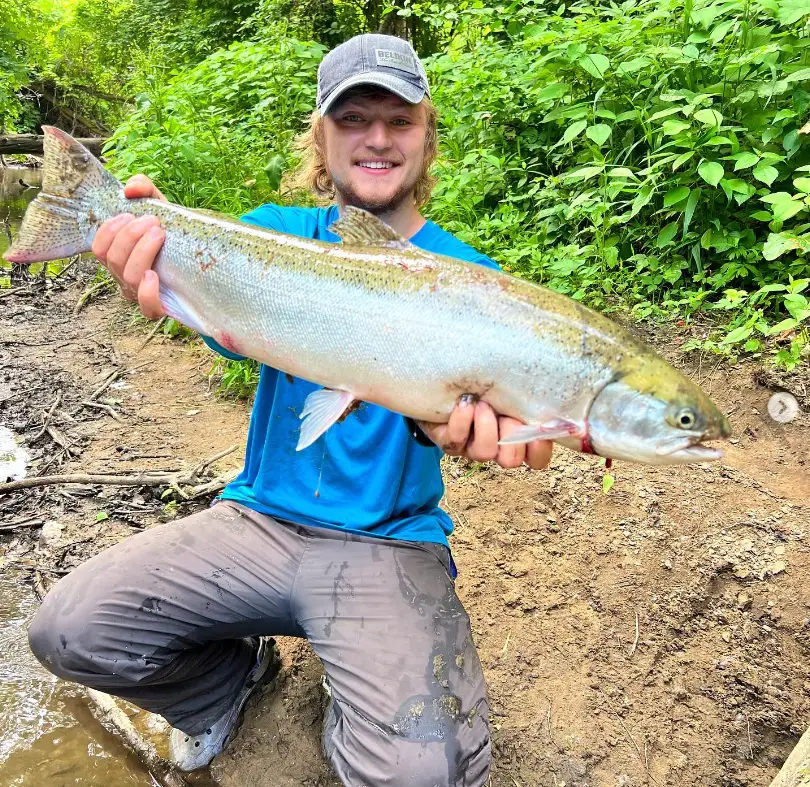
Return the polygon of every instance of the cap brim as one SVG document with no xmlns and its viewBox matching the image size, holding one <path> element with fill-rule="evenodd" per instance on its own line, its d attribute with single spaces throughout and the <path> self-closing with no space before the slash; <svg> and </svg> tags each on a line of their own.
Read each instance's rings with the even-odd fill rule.
<svg viewBox="0 0 810 787">
<path fill-rule="evenodd" d="M 416 86 L 405 80 L 385 74 L 375 73 L 367 73 L 353 76 L 343 81 L 323 100 L 318 108 L 322 116 L 327 114 L 341 96 L 348 89 L 360 85 L 374 85 L 388 90 L 411 104 L 417 104 L 421 102 L 427 92 L 420 87 Z"/>
</svg>

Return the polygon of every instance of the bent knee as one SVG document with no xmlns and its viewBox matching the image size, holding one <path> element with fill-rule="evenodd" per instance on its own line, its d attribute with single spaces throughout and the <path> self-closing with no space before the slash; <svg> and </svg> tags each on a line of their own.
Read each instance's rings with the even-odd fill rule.
<svg viewBox="0 0 810 787">
<path fill-rule="evenodd" d="M 67 639 L 65 635 L 59 632 L 53 615 L 45 608 L 41 608 L 28 625 L 28 640 L 31 651 L 44 667 L 58 675 L 60 674 L 60 669 L 67 646 Z"/>
<path fill-rule="evenodd" d="M 81 682 L 76 676 L 94 672 L 92 660 L 88 660 L 84 654 L 85 647 L 80 640 L 92 639 L 94 634 L 87 622 L 77 619 L 76 604 L 70 604 L 70 592 L 66 596 L 65 591 L 72 588 L 61 587 L 61 583 L 45 597 L 40 608 L 28 625 L 28 640 L 31 651 L 44 667 L 59 677 L 70 680 Z"/>
</svg>

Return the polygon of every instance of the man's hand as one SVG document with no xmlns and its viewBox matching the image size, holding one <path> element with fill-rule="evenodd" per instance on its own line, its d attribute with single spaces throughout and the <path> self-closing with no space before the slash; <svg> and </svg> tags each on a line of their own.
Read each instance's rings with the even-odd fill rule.
<svg viewBox="0 0 810 787">
<path fill-rule="evenodd" d="M 121 214 L 106 221 L 99 227 L 92 245 L 92 252 L 108 269 L 119 284 L 123 295 L 129 300 L 138 302 L 142 313 L 149 319 L 158 319 L 166 314 L 160 304 L 158 275 L 151 269 L 164 241 L 165 235 L 157 216 L 143 216 L 136 218 L 130 214 Z M 127 198 L 153 198 L 168 201 L 146 175 L 135 175 L 126 183 L 124 192 Z"/>
<path fill-rule="evenodd" d="M 436 424 L 419 421 L 418 425 L 426 435 L 448 455 L 465 457 L 474 461 L 495 461 L 504 468 L 515 468 L 524 463 L 537 470 L 547 468 L 551 458 L 553 442 L 540 439 L 526 444 L 498 445 L 498 441 L 512 433 L 521 423 L 515 419 L 497 414 L 488 404 L 475 401 L 474 397 L 465 394 L 459 400 L 446 424 Z"/>
</svg>

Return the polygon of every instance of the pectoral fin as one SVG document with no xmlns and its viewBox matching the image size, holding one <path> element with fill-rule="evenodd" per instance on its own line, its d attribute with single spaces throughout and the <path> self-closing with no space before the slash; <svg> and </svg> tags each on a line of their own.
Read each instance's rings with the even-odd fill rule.
<svg viewBox="0 0 810 787">
<path fill-rule="evenodd" d="M 303 420 L 297 445 L 295 450 L 300 451 L 312 444 L 347 412 L 355 401 L 354 395 L 349 392 L 323 388 L 308 395 L 305 401 L 303 410 L 300 416 Z"/>
<path fill-rule="evenodd" d="M 539 424 L 521 426 L 506 437 L 500 440 L 498 445 L 506 445 L 526 443 L 536 440 L 553 440 L 580 435 L 584 432 L 579 425 L 573 422 L 562 419 L 555 419 Z"/>
</svg>

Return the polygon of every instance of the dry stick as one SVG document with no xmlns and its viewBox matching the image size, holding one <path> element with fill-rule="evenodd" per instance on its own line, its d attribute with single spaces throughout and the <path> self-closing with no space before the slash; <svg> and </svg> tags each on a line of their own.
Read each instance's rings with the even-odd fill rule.
<svg viewBox="0 0 810 787">
<path fill-rule="evenodd" d="M 0 290 L 0 299 L 12 295 L 27 288 L 21 286 L 15 288 L 4 290 Z"/>
<path fill-rule="evenodd" d="M 83 292 L 73 309 L 73 317 L 77 316 L 85 304 L 92 296 L 108 286 L 110 286 L 108 282 L 102 281 L 91 285 Z"/>
<path fill-rule="evenodd" d="M 28 443 L 32 443 L 41 437 L 47 430 L 52 416 L 61 401 L 62 393 L 61 389 L 60 389 L 48 411 L 44 415 L 42 428 L 40 430 Z"/>
<path fill-rule="evenodd" d="M 102 484 L 124 486 L 193 486 L 189 493 L 181 493 L 182 496 L 192 499 L 203 495 L 220 484 L 224 485 L 235 477 L 236 471 L 221 476 L 201 485 L 197 485 L 201 468 L 206 468 L 220 458 L 236 449 L 233 447 L 212 457 L 190 471 L 172 472 L 144 470 L 134 474 L 119 475 L 105 474 L 65 474 L 36 477 L 0 484 L 0 495 L 35 487 L 59 484 Z"/>
<path fill-rule="evenodd" d="M 113 697 L 93 689 L 85 687 L 84 692 L 93 715 L 105 728 L 113 734 L 129 749 L 133 751 L 161 787 L 189 787 L 189 783 L 173 763 L 161 757 L 154 745 L 143 737 L 135 728 Z M 34 576 L 34 591 L 41 602 L 47 593 L 40 571 L 36 570 Z"/>
<path fill-rule="evenodd" d="M 135 356 L 142 351 L 155 335 L 162 325 L 163 325 L 167 318 L 165 316 L 160 318 L 151 331 L 147 337 L 140 346 L 135 352 Z"/>
<path fill-rule="evenodd" d="M 44 520 L 38 519 L 33 519 L 29 520 L 25 520 L 7 525 L 0 526 L 0 534 L 12 533 L 25 528 L 33 528 L 40 527 L 44 524 Z"/>
<path fill-rule="evenodd" d="M 81 404 L 86 407 L 97 409 L 107 412 L 108 415 L 116 421 L 123 422 L 123 420 L 120 416 L 114 409 L 112 406 L 92 401 L 82 401 Z"/>
</svg>

